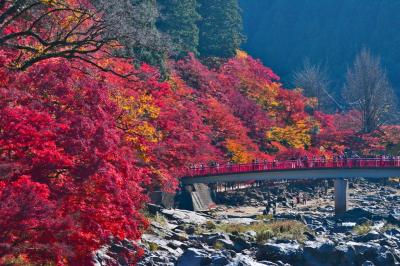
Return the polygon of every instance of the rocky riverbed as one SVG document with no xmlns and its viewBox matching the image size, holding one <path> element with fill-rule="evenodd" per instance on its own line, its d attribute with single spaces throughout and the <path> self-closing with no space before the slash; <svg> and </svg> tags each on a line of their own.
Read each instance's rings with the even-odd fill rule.
<svg viewBox="0 0 400 266">
<path fill-rule="evenodd" d="M 333 217 L 333 190 L 318 183 L 306 184 L 288 184 L 282 183 L 274 186 L 249 187 L 239 191 L 226 191 L 218 193 L 219 203 L 216 209 L 207 213 L 198 213 L 182 210 L 168 210 L 155 205 L 150 205 L 148 211 L 151 218 L 151 225 L 139 244 L 145 250 L 145 257 L 137 264 L 141 266 L 160 265 L 196 266 L 205 265 L 255 266 L 268 265 L 308 265 L 312 266 L 335 265 L 400 265 L 400 186 L 395 183 L 385 184 L 372 183 L 361 179 L 351 183 L 350 198 L 350 211 L 341 217 Z M 106 262 L 114 259 L 117 264 L 124 265 L 124 261 L 113 258 L 113 246 L 112 246 L 97 253 L 95 258 L 98 265 L 105 265 Z M 267 204 L 276 206 L 274 214 L 262 214 Z M 120 248 L 129 250 L 129 242 L 115 244 Z M 293 204 L 300 195 L 308 200 Z"/>
</svg>

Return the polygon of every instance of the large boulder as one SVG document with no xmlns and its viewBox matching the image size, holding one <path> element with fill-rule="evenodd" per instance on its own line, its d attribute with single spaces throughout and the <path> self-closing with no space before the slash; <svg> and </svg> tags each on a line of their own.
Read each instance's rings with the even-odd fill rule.
<svg viewBox="0 0 400 266">
<path fill-rule="evenodd" d="M 204 233 L 197 237 L 200 241 L 205 243 L 210 246 L 214 246 L 216 244 L 217 240 L 225 240 L 230 241 L 230 239 L 228 235 L 224 233 L 218 232 L 216 233 Z"/>
<path fill-rule="evenodd" d="M 116 265 L 129 265 L 130 261 L 127 261 L 127 255 L 130 254 L 134 255 L 137 251 L 137 245 L 130 241 L 125 240 L 121 241 L 117 241 L 114 239 L 112 239 L 110 244 L 102 247 L 102 248 L 94 252 L 92 259 L 93 265 L 99 266 Z"/>
<path fill-rule="evenodd" d="M 379 215 L 375 214 L 368 210 L 364 208 L 353 208 L 341 216 L 340 215 L 339 220 L 346 222 L 356 222 L 357 224 L 361 224 L 365 222 L 365 218 L 371 221 L 379 221 L 383 219 L 383 217 Z M 367 203 L 370 204 L 370 203 L 371 202 Z"/>
<path fill-rule="evenodd" d="M 213 266 L 224 266 L 230 263 L 230 256 L 225 254 L 216 253 L 211 256 L 212 263 L 210 264 Z"/>
<path fill-rule="evenodd" d="M 370 261 L 377 265 L 397 265 L 397 260 L 389 248 L 383 247 L 379 244 L 370 242 L 369 243 L 349 242 L 345 244 L 355 250 L 355 260 L 354 260 L 357 265 L 362 263 L 366 261 Z"/>
<path fill-rule="evenodd" d="M 360 242 L 368 242 L 374 240 L 376 240 L 384 238 L 384 235 L 383 235 L 378 232 L 373 230 L 365 234 L 354 238 L 355 241 Z"/>
<path fill-rule="evenodd" d="M 198 225 L 205 224 L 209 219 L 208 217 L 204 216 L 192 211 L 174 209 L 168 210 L 169 209 L 165 209 L 161 210 L 161 213 L 170 220 L 177 222 L 179 224 L 193 224 Z"/>
<path fill-rule="evenodd" d="M 385 233 L 386 234 L 390 236 L 397 237 L 395 238 L 400 238 L 400 230 L 396 228 L 393 228 L 386 230 Z"/>
<path fill-rule="evenodd" d="M 354 251 L 350 248 L 346 246 L 341 245 L 337 246 L 330 240 L 326 239 L 317 239 L 317 241 L 306 241 L 304 245 L 304 257 L 305 265 L 316 266 L 327 265 L 331 266 L 336 265 L 353 265 L 354 257 Z"/>
<path fill-rule="evenodd" d="M 230 235 L 230 239 L 233 241 L 234 245 L 234 249 L 236 252 L 240 252 L 246 249 L 247 249 L 251 248 L 252 244 L 252 243 L 255 239 L 256 238 L 248 234 L 240 234 L 236 235 Z"/>
<path fill-rule="evenodd" d="M 269 243 L 259 246 L 256 255 L 257 260 L 260 261 L 266 260 L 274 262 L 281 260 L 282 261 L 296 265 L 303 260 L 303 250 L 301 246 L 295 241 L 292 243 L 278 243 L 280 244 L 273 243 Z"/>
<path fill-rule="evenodd" d="M 193 248 L 189 248 L 179 257 L 177 262 L 177 266 L 202 266 L 211 264 L 212 260 L 208 253 L 209 252 L 207 252 L 203 250 Z"/>
</svg>

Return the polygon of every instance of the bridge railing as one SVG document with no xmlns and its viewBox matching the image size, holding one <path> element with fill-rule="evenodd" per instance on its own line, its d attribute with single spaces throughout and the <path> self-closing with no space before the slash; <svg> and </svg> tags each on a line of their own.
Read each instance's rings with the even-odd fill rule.
<svg viewBox="0 0 400 266">
<path fill-rule="evenodd" d="M 331 160 L 332 159 L 324 160 L 296 160 L 252 163 L 246 164 L 226 164 L 214 166 L 205 166 L 191 167 L 187 169 L 186 177 L 206 176 L 241 173 L 254 172 L 279 171 L 301 169 L 307 170 L 308 169 L 337 169 L 344 168 L 348 169 L 355 168 L 389 168 L 400 167 L 400 159 L 396 158 L 392 159 L 379 159 L 349 158 L 351 159 Z"/>
</svg>

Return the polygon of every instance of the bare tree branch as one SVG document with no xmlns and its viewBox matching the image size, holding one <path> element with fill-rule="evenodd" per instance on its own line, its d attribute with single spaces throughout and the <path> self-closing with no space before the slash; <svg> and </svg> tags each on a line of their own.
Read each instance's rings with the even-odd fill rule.
<svg viewBox="0 0 400 266">
<path fill-rule="evenodd" d="M 79 0 L 72 2 L 61 0 L 54 1 L 32 0 L 0 0 L 0 46 L 16 51 L 15 56 L 8 67 L 17 70 L 23 70 L 43 60 L 56 57 L 81 60 L 105 71 L 117 74 L 114 70 L 102 68 L 93 60 L 98 58 L 90 57 L 91 54 L 101 52 L 105 56 L 115 56 L 115 47 L 122 48 L 115 43 L 122 43 L 132 47 L 143 46 L 154 47 L 161 46 L 158 41 L 159 37 L 157 31 L 152 31 L 150 26 L 154 23 L 157 12 L 156 7 L 152 9 L 144 8 L 147 1 L 115 0 Z M 131 73 L 117 73 L 121 77 L 131 77 Z"/>
<path fill-rule="evenodd" d="M 351 108 L 358 110 L 361 114 L 362 130 L 364 133 L 368 133 L 372 132 L 387 121 L 388 114 L 392 113 L 393 114 L 395 110 L 395 95 L 393 90 L 389 83 L 386 72 L 382 67 L 380 58 L 372 55 L 369 50 L 363 49 L 357 56 L 351 68 L 348 69 L 345 86 L 343 92 L 344 97 L 347 101 Z"/>
<path fill-rule="evenodd" d="M 315 65 L 311 64 L 308 60 L 305 60 L 302 69 L 294 73 L 293 78 L 293 83 L 295 87 L 302 88 L 306 97 L 315 97 L 318 101 L 316 108 L 318 110 L 322 109 L 327 110 L 329 105 L 335 104 L 340 110 L 343 107 L 339 105 L 334 97 L 330 93 L 330 80 L 326 68 L 319 64 Z"/>
</svg>

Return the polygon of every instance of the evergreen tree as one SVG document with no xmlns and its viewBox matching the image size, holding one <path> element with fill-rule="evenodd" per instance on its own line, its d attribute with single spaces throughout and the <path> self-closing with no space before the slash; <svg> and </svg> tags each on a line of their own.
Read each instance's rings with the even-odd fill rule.
<svg viewBox="0 0 400 266">
<path fill-rule="evenodd" d="M 105 10 L 112 10 L 116 6 L 120 5 L 118 10 L 112 14 L 113 16 L 111 22 L 118 23 L 119 28 L 113 29 L 115 31 L 119 31 L 124 30 L 126 38 L 121 38 L 120 41 L 123 44 L 124 48 L 118 51 L 118 55 L 132 57 L 136 65 L 139 65 L 144 62 L 161 68 L 163 73 L 165 66 L 166 55 L 168 52 L 168 47 L 166 38 L 157 30 L 156 25 L 157 18 L 159 17 L 156 0 L 97 0 L 108 3 L 109 6 L 106 6 Z M 121 3 L 126 3 L 125 5 L 121 5 Z"/>
<path fill-rule="evenodd" d="M 203 57 L 208 57 L 212 56 L 219 57 L 225 57 L 225 58 L 234 56 L 237 50 L 245 39 L 242 33 L 243 27 L 241 13 L 239 6 L 238 0 L 200 0 L 200 5 L 199 12 L 202 17 L 200 24 L 200 45 L 199 49 L 200 53 Z"/>
<path fill-rule="evenodd" d="M 160 13 L 160 17 L 157 26 L 159 30 L 167 34 L 172 41 L 172 50 L 179 55 L 189 52 L 198 53 L 199 37 L 199 31 L 197 23 L 200 19 L 200 16 L 197 12 L 197 0 L 158 0 L 158 2 Z"/>
</svg>

